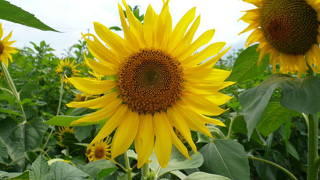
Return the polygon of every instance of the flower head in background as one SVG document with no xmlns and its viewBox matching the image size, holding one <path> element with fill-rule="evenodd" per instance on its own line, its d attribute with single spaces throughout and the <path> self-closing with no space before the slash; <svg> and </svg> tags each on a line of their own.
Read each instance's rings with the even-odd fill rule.
<svg viewBox="0 0 320 180">
<path fill-rule="evenodd" d="M 58 66 L 56 68 L 56 73 L 63 75 L 65 77 L 69 77 L 76 76 L 78 75 L 80 71 L 78 70 L 77 69 L 78 65 L 72 60 L 68 59 L 63 59 L 65 60 L 60 60 Z M 65 81 L 66 82 L 67 82 L 66 78 Z"/>
<path fill-rule="evenodd" d="M 94 26 L 97 36 L 87 33 L 85 37 L 89 50 L 96 59 L 86 59 L 87 65 L 95 72 L 106 77 L 114 77 L 105 79 L 73 77 L 68 79 L 79 91 L 89 94 L 99 95 L 97 98 L 82 102 L 72 102 L 67 105 L 75 108 L 85 107 L 98 110 L 73 122 L 73 125 L 84 123 L 98 123 L 103 120 L 107 120 L 91 144 L 95 144 L 111 134 L 115 131 L 111 146 L 111 155 L 112 159 L 126 152 L 133 142 L 138 156 L 138 168 L 149 161 L 150 156 L 154 151 L 160 165 L 164 168 L 170 159 L 173 144 L 184 156 L 189 157 L 188 150 L 178 137 L 174 130 L 176 128 L 193 150 L 198 151 L 191 137 L 191 130 L 198 131 L 206 135 L 212 136 L 206 124 L 224 126 L 224 123 L 219 120 L 207 117 L 219 115 L 225 111 L 219 106 L 227 102 L 231 97 L 218 91 L 234 83 L 224 81 L 230 75 L 229 71 L 212 68 L 217 61 L 229 50 L 223 50 L 225 43 L 221 42 L 208 44 L 214 35 L 214 30 L 208 30 L 197 38 L 193 37 L 200 24 L 200 16 L 196 17 L 195 7 L 189 10 L 174 27 L 169 9 L 169 1 L 164 1 L 161 11 L 158 15 L 150 5 L 147 9 L 143 24 L 138 20 L 130 9 L 125 0 L 123 0 L 126 16 L 121 5 L 118 6 L 124 37 L 121 37 L 100 23 L 95 22 Z"/>
<path fill-rule="evenodd" d="M 94 161 L 104 159 L 109 160 L 111 156 L 111 138 L 110 136 L 103 140 L 99 141 L 89 145 L 87 149 L 86 155 L 89 161 Z"/>
<path fill-rule="evenodd" d="M 12 61 L 12 54 L 16 53 L 17 52 L 16 48 L 15 48 L 11 46 L 15 41 L 9 41 L 12 35 L 12 32 L 10 32 L 5 38 L 4 36 L 3 28 L 1 22 L 0 25 L 0 62 L 3 62 L 7 67 L 9 63 L 9 61 Z M 3 36 L 4 38 L 2 38 Z"/>
<path fill-rule="evenodd" d="M 243 0 L 255 5 L 258 9 L 249 10 L 241 19 L 250 24 L 243 32 L 254 30 L 249 37 L 246 44 L 249 45 L 256 42 L 260 42 L 258 49 L 260 52 L 260 61 L 265 54 L 270 54 L 270 63 L 273 67 L 273 69 L 276 73 L 277 66 L 278 64 L 280 73 L 294 73 L 303 74 L 308 70 L 308 66 L 312 68 L 315 72 L 320 72 L 320 51 L 319 47 L 320 35 L 319 31 L 320 9 L 320 2 L 317 0 Z"/>
</svg>

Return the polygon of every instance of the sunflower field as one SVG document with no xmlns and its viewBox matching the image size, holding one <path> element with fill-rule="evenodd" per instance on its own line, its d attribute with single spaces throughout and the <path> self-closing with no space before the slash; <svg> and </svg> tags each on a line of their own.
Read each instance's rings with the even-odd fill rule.
<svg viewBox="0 0 320 180">
<path fill-rule="evenodd" d="M 163 0 L 159 12 L 150 4 L 143 13 L 138 6 L 130 5 L 124 0 L 118 6 L 118 16 L 121 26 L 108 27 L 99 22 L 93 22 L 94 32 L 83 33 L 81 39 L 67 50 L 61 58 L 46 40 L 37 43 L 31 42 L 25 47 L 17 49 L 14 29 L 5 28 L 7 21 L 45 31 L 60 32 L 50 27 L 29 12 L 4 0 L 0 0 L 0 18 L 3 22 L 0 26 L 0 180 L 200 180 L 318 180 L 320 164 L 319 149 L 320 75 L 320 0 L 242 0 L 255 6 L 239 18 L 249 26 L 240 33 L 251 32 L 244 48 L 233 50 L 224 42 L 211 42 L 216 30 L 210 29 L 197 36 L 196 32 L 203 23 L 195 8 L 190 7 L 175 24 L 172 17 L 169 0 Z"/>
</svg>

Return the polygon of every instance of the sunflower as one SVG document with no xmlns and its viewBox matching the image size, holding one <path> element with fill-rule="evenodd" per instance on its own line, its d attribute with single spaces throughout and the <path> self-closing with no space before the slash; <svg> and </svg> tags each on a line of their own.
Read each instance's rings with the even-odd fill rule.
<svg viewBox="0 0 320 180">
<path fill-rule="evenodd" d="M 320 37 L 320 29 L 319 25 L 320 15 L 320 8 L 318 0 L 243 0 L 253 4 L 258 8 L 247 11 L 248 12 L 240 19 L 250 24 L 243 32 L 254 30 L 248 38 L 246 44 L 247 46 L 255 42 L 259 42 L 258 50 L 260 51 L 260 61 L 266 54 L 270 54 L 270 63 L 276 73 L 278 64 L 280 73 L 291 73 L 304 74 L 309 68 L 318 73 L 320 69 L 320 51 L 319 47 Z"/>
<path fill-rule="evenodd" d="M 124 37 L 119 36 L 98 22 L 94 23 L 95 31 L 98 37 L 92 34 L 86 34 L 85 38 L 89 49 L 96 59 L 86 59 L 88 66 L 94 71 L 107 77 L 115 77 L 104 80 L 99 80 L 92 78 L 73 77 L 68 80 L 79 90 L 85 93 L 99 95 L 100 97 L 82 102 L 71 102 L 67 106 L 78 108 L 83 107 L 98 109 L 95 113 L 88 114 L 72 123 L 72 125 L 78 125 L 82 123 L 99 123 L 103 120 L 108 119 L 92 142 L 92 144 L 100 141 L 115 131 L 111 146 L 111 159 L 125 153 L 133 142 L 138 156 L 138 168 L 149 161 L 150 154 L 154 151 L 161 166 L 165 167 L 169 161 L 173 144 L 184 156 L 189 157 L 188 150 L 177 136 L 173 129 L 177 128 L 193 150 L 198 151 L 192 139 L 190 130 L 198 131 L 210 137 L 212 135 L 206 126 L 207 123 L 224 126 L 224 123 L 219 120 L 207 117 L 219 115 L 225 111 L 218 106 L 227 102 L 231 97 L 218 91 L 234 83 L 223 81 L 230 75 L 229 71 L 211 68 L 229 49 L 223 50 L 225 43 L 221 42 L 213 43 L 203 48 L 212 38 L 215 30 L 209 30 L 193 41 L 194 35 L 200 23 L 200 16 L 195 19 L 195 7 L 188 11 L 172 29 L 172 20 L 169 10 L 169 1 L 164 1 L 161 12 L 157 14 L 149 4 L 143 24 L 136 18 L 124 0 L 122 0 L 127 15 L 125 16 L 122 5 L 118 6 Z M 202 47 L 201 51 L 196 50 Z"/>
<path fill-rule="evenodd" d="M 107 137 L 106 140 L 101 140 L 95 143 L 89 145 L 87 149 L 86 155 L 89 161 L 94 161 L 104 159 L 110 159 L 111 155 L 111 137 Z"/>
<path fill-rule="evenodd" d="M 9 41 L 12 35 L 12 32 L 8 33 L 10 34 L 8 35 L 2 39 L 1 39 L 3 36 L 3 30 L 1 22 L 0 25 L 0 62 L 2 61 L 7 67 L 9 63 L 9 61 L 12 61 L 12 54 L 16 53 L 17 52 L 16 48 L 10 46 L 16 41 Z"/>
<path fill-rule="evenodd" d="M 63 59 L 65 60 L 60 60 L 60 61 L 56 69 L 56 73 L 63 75 L 63 77 L 69 77 L 73 76 L 78 75 L 80 71 L 78 69 L 77 71 L 77 66 L 78 66 L 75 62 L 69 59 Z M 67 80 L 64 81 L 67 82 Z"/>
<path fill-rule="evenodd" d="M 58 144 L 62 147 L 68 147 L 73 146 L 74 143 L 77 142 L 77 141 L 74 134 L 74 129 L 69 127 L 58 127 L 57 137 L 58 139 Z"/>
</svg>

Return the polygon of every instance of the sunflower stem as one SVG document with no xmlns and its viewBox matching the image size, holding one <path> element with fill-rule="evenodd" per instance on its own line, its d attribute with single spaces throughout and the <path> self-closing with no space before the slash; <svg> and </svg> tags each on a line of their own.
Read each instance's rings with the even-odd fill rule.
<svg viewBox="0 0 320 180">
<path fill-rule="evenodd" d="M 229 126 L 227 137 L 227 139 L 231 139 L 230 138 L 232 134 L 232 129 L 235 118 L 234 117 L 232 118 L 231 119 Z"/>
<path fill-rule="evenodd" d="M 142 173 L 141 178 L 141 180 L 147 180 L 149 175 L 149 167 L 148 163 L 145 163 L 142 168 L 141 173 Z"/>
<path fill-rule="evenodd" d="M 249 156 L 248 158 L 252 160 L 254 160 L 262 162 L 270 165 L 275 167 L 279 169 L 288 175 L 291 179 L 296 180 L 298 180 L 298 178 L 293 175 L 290 171 L 280 165 L 268 160 L 260 158 L 253 156 Z"/>
<path fill-rule="evenodd" d="M 61 82 L 59 92 L 60 93 L 59 97 L 59 101 L 56 115 L 58 116 L 60 113 L 61 106 L 63 94 L 64 93 L 63 89 L 64 85 L 64 75 L 62 75 L 61 80 Z"/>
<path fill-rule="evenodd" d="M 316 114 L 312 115 L 310 114 L 307 119 L 309 123 L 308 124 L 308 160 L 307 179 L 310 180 L 317 180 L 318 178 L 318 165 L 319 163 L 317 162 L 319 158 L 318 153 L 318 118 Z"/>
<path fill-rule="evenodd" d="M 23 121 L 22 123 L 25 124 L 27 122 L 27 118 L 22 104 L 20 99 L 20 95 L 15 86 L 12 78 L 11 77 L 11 76 L 6 66 L 2 61 L 1 64 L 3 71 L 5 75 L 5 77 L 12 93 L 15 97 L 17 101 L 17 103 L 18 103 L 22 113 Z"/>
<path fill-rule="evenodd" d="M 132 170 L 130 166 L 129 158 L 127 154 L 127 152 L 125 152 L 124 155 L 125 165 L 127 172 L 127 176 L 128 180 L 132 180 L 132 173 L 131 175 Z"/>
</svg>

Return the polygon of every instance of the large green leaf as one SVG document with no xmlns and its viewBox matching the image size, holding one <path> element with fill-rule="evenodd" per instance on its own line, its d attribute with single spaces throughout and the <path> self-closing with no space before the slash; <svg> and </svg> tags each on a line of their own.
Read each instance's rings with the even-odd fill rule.
<svg viewBox="0 0 320 180">
<path fill-rule="evenodd" d="M 80 116 L 64 116 L 60 115 L 62 116 L 56 116 L 45 122 L 45 123 L 49 125 L 62 126 L 70 126 L 71 122 L 76 120 L 80 118 Z"/>
<path fill-rule="evenodd" d="M 256 49 L 258 45 L 255 45 L 248 48 L 242 52 L 241 53 L 236 60 L 232 70 L 232 72 L 228 79 L 230 81 L 240 82 L 243 81 L 254 78 L 259 75 L 263 73 L 268 65 L 268 59 L 267 55 L 258 65 L 259 54 L 256 50 Z"/>
<path fill-rule="evenodd" d="M 196 172 L 194 173 L 193 173 L 188 176 L 184 179 L 182 180 L 231 180 L 228 178 L 223 176 L 212 174 L 210 174 L 202 172 Z"/>
<path fill-rule="evenodd" d="M 47 162 L 44 158 L 44 157 L 40 155 L 32 164 L 30 171 L 29 178 L 30 176 L 30 180 L 46 180 L 50 179 L 48 177 L 49 167 Z"/>
<path fill-rule="evenodd" d="M 257 128 L 264 136 L 268 136 L 271 133 L 279 128 L 280 126 L 288 121 L 290 121 L 292 117 L 298 115 L 295 111 L 289 110 L 281 105 L 280 102 L 275 102 L 271 101 L 268 105 L 262 116 L 262 118 L 257 127 Z"/>
<path fill-rule="evenodd" d="M 273 76 L 266 80 L 260 85 L 256 87 L 250 89 L 240 94 L 239 99 L 243 109 L 243 113 L 245 120 L 247 124 L 248 134 L 249 138 L 251 136 L 253 131 L 256 127 L 258 123 L 261 119 L 261 117 L 266 108 L 275 89 L 281 87 L 283 83 L 288 81 L 292 81 L 293 79 L 288 76 L 282 75 L 273 75 Z"/>
<path fill-rule="evenodd" d="M 154 172 L 158 171 L 158 177 L 159 177 L 169 172 L 177 170 L 190 169 L 192 169 L 197 168 L 201 166 L 203 162 L 203 158 L 201 154 L 202 153 L 196 153 L 191 156 L 190 159 L 187 159 L 183 156 L 174 148 L 170 160 L 167 167 L 165 168 L 161 168 L 156 159 L 155 155 L 154 153 L 151 157 L 152 162 L 150 163 L 150 167 Z"/>
<path fill-rule="evenodd" d="M 250 180 L 250 171 L 248 159 L 247 155 L 242 145 L 235 141 L 231 140 L 215 140 L 214 143 L 209 143 L 199 150 L 203 154 L 204 162 L 200 169 L 202 171 L 214 174 L 222 175 L 230 178 L 234 180 Z"/>
<path fill-rule="evenodd" d="M 85 165 L 80 167 L 83 171 L 89 174 L 92 178 L 96 178 L 98 180 L 102 180 L 107 176 L 114 172 L 117 168 L 111 161 L 103 160 L 99 160 L 97 161 L 91 162 Z"/>
<path fill-rule="evenodd" d="M 51 165 L 49 175 L 51 179 L 58 180 L 83 180 L 88 179 L 89 175 L 86 173 L 85 173 L 79 169 L 67 163 L 63 162 L 56 162 Z"/>
<path fill-rule="evenodd" d="M 293 81 L 287 81 L 283 83 L 282 94 L 281 104 L 286 107 L 293 110 L 303 113 L 316 114 L 314 113 L 320 112 L 320 79 L 316 77 L 308 77 L 305 79 L 296 79 Z"/>
<path fill-rule="evenodd" d="M 75 136 L 79 142 L 80 142 L 90 136 L 91 132 L 93 128 L 93 126 L 81 126 L 77 127 L 74 127 L 75 133 L 74 132 Z"/>
<path fill-rule="evenodd" d="M 42 141 L 43 136 L 47 129 L 47 125 L 44 124 L 39 120 L 28 121 L 27 123 L 23 123 L 17 124 L 16 122 L 4 120 L 0 122 L 3 126 L 0 126 L 0 138 L 7 148 L 8 154 L 12 160 L 19 164 L 23 169 L 25 161 L 25 152 L 35 149 L 39 147 Z"/>
<path fill-rule="evenodd" d="M 54 29 L 48 26 L 35 17 L 34 15 L 4 0 L 0 0 L 0 19 L 2 19 L 16 23 L 17 23 L 31 27 L 46 31 L 54 31 L 59 32 Z"/>
</svg>

